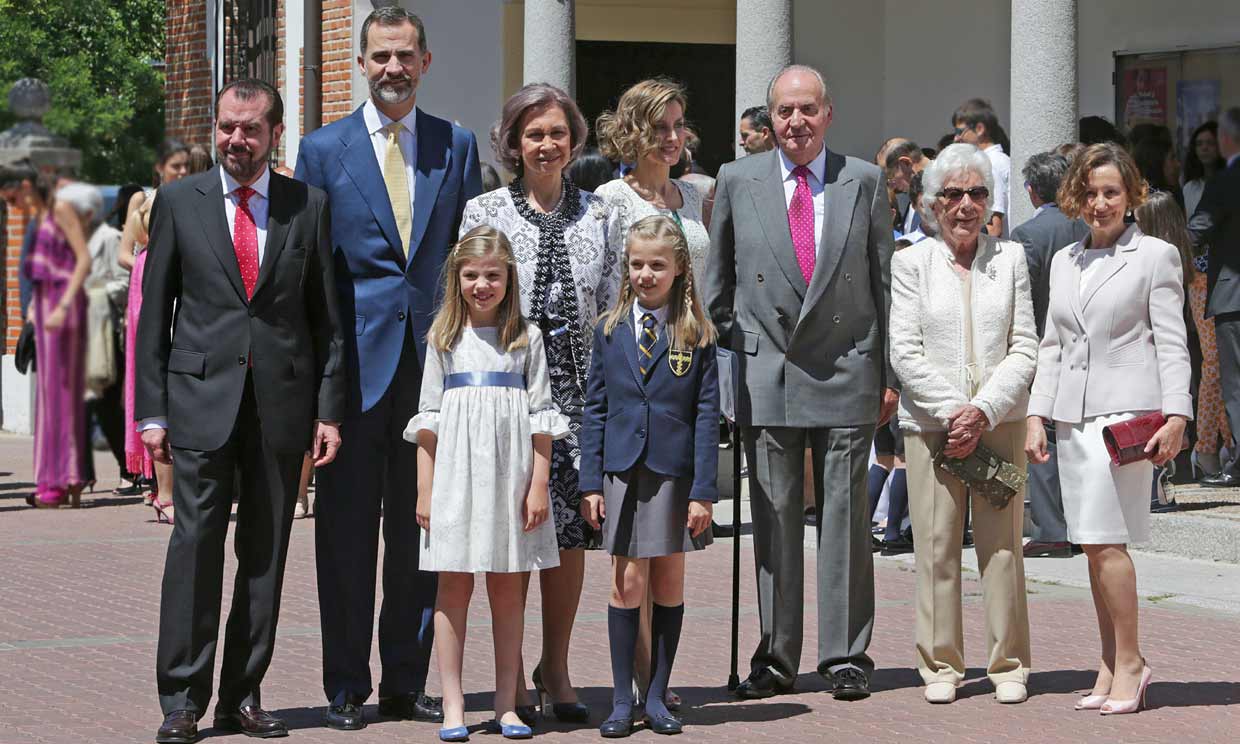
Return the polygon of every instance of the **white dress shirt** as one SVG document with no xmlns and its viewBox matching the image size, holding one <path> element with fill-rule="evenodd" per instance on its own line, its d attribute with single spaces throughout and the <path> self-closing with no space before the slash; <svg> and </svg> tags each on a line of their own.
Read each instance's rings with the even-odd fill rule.
<svg viewBox="0 0 1240 744">
<path fill-rule="evenodd" d="M 406 175 L 410 200 L 410 214 L 414 213 L 413 207 L 416 200 L 415 181 L 417 152 L 416 141 L 416 126 L 417 110 L 416 106 L 399 120 L 403 127 L 398 136 L 400 146 L 406 166 Z M 383 131 L 385 127 L 394 121 L 377 109 L 372 100 L 368 98 L 362 107 L 363 118 L 368 130 L 380 173 L 382 173 L 387 153 L 387 134 Z"/>
<path fill-rule="evenodd" d="M 811 173 L 807 179 L 812 198 L 814 218 L 814 240 L 815 252 L 820 243 L 825 217 L 825 199 L 824 190 L 826 162 L 826 149 L 824 145 L 817 156 L 806 166 Z M 797 183 L 792 171 L 797 166 L 779 148 L 779 160 L 783 182 L 786 207 L 790 207 Z"/>
<path fill-rule="evenodd" d="M 1005 239 L 1009 231 L 1007 216 L 1009 212 L 1009 195 L 1011 163 L 1009 157 L 998 144 L 993 144 L 982 151 L 991 162 L 994 191 L 992 195 L 992 212 L 1001 214 L 1005 216 L 1003 235 Z"/>
<path fill-rule="evenodd" d="M 265 253 L 265 245 L 267 233 L 270 199 L 269 201 L 270 170 L 265 164 L 261 176 L 249 187 L 256 192 L 249 197 L 248 205 L 257 230 L 258 263 L 261 268 Z M 231 238 L 235 241 L 235 221 L 240 199 L 237 191 L 242 186 L 221 167 L 220 171 L 225 199 L 226 220 Z"/>
<path fill-rule="evenodd" d="M 641 341 L 641 336 L 643 328 L 642 323 L 643 314 L 650 313 L 654 315 L 656 323 L 654 331 L 657 339 L 665 324 L 668 313 L 668 308 L 666 304 L 659 308 L 653 310 L 642 307 L 639 302 L 634 301 L 632 309 L 633 321 L 635 333 L 635 339 L 640 347 Z"/>
</svg>

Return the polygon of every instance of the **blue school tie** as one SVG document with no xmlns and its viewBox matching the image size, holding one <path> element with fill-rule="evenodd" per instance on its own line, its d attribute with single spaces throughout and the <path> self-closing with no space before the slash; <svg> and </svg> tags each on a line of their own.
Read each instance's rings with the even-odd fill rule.
<svg viewBox="0 0 1240 744">
<path fill-rule="evenodd" d="M 655 316 L 651 313 L 644 313 L 641 319 L 642 329 L 641 338 L 638 347 L 640 353 L 639 368 L 644 380 L 652 364 L 652 350 L 657 339 L 657 334 L 655 333 L 656 321 Z"/>
</svg>

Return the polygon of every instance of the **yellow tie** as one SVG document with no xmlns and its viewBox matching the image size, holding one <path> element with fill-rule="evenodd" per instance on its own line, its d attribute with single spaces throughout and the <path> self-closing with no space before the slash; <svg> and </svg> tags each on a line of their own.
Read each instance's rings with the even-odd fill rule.
<svg viewBox="0 0 1240 744">
<path fill-rule="evenodd" d="M 403 127 L 400 122 L 393 122 L 384 128 L 387 135 L 387 146 L 383 170 L 383 177 L 391 204 L 401 242 L 400 248 L 403 256 L 408 257 L 408 246 L 412 229 L 412 221 L 409 186 L 404 155 L 399 143 L 399 134 Z"/>
</svg>

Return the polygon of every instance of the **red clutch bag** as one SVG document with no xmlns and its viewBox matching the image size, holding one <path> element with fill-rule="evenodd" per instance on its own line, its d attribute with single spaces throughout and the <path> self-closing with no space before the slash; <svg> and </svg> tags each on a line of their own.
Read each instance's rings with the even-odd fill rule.
<svg viewBox="0 0 1240 744">
<path fill-rule="evenodd" d="M 1166 422 L 1165 416 L 1160 412 L 1154 412 L 1122 422 L 1109 425 L 1103 428 L 1103 439 L 1113 464 L 1119 466 L 1150 458 L 1144 449 L 1151 438 Z"/>
</svg>

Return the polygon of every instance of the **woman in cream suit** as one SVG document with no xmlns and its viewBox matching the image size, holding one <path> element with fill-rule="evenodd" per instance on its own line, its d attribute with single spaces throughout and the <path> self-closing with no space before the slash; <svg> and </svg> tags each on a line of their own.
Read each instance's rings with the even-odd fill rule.
<svg viewBox="0 0 1240 744">
<path fill-rule="evenodd" d="M 1051 263 L 1048 316 L 1029 408 L 1026 451 L 1034 462 L 1047 461 L 1044 420 L 1054 420 L 1069 541 L 1081 544 L 1086 552 L 1102 644 L 1101 664 L 1093 691 L 1076 705 L 1078 709 L 1098 709 L 1104 714 L 1136 712 L 1142 705 L 1151 674 L 1138 646 L 1136 575 L 1126 544 L 1149 540 L 1149 495 L 1153 466 L 1165 463 L 1178 453 L 1193 405 L 1189 391 L 1191 373 L 1183 312 L 1184 296 L 1180 255 L 1174 246 L 1125 223 L 1125 216 L 1144 202 L 1148 189 L 1129 153 L 1110 143 L 1093 145 L 1078 156 L 1059 190 L 1058 205 L 1068 218 L 1084 218 L 1091 232 L 1084 240 L 1058 252 Z M 1150 459 L 1118 467 L 1111 464 L 1101 433 L 1104 426 L 1160 410 L 1168 420 L 1147 445 Z"/>
<path fill-rule="evenodd" d="M 1035 370 L 1037 339 L 1024 248 L 1018 243 L 998 240 L 981 231 L 989 215 L 993 182 L 989 159 L 974 145 L 958 144 L 945 148 L 924 173 L 923 215 L 937 230 L 937 236 L 898 251 L 892 258 L 891 361 L 902 384 L 899 419 L 904 436 L 917 582 L 916 642 L 919 672 L 926 684 L 925 699 L 932 703 L 951 703 L 965 674 L 961 597 L 961 538 L 970 492 L 963 482 L 932 464 L 938 451 L 952 458 L 968 457 L 980 444 L 1024 470 L 1024 424 L 1029 386 Z M 973 528 L 982 578 L 988 645 L 987 672 L 1000 703 L 1023 703 L 1030 664 L 1030 640 L 1022 557 L 1023 493 L 1017 493 L 1000 509 L 976 493 L 972 495 Z"/>
</svg>

